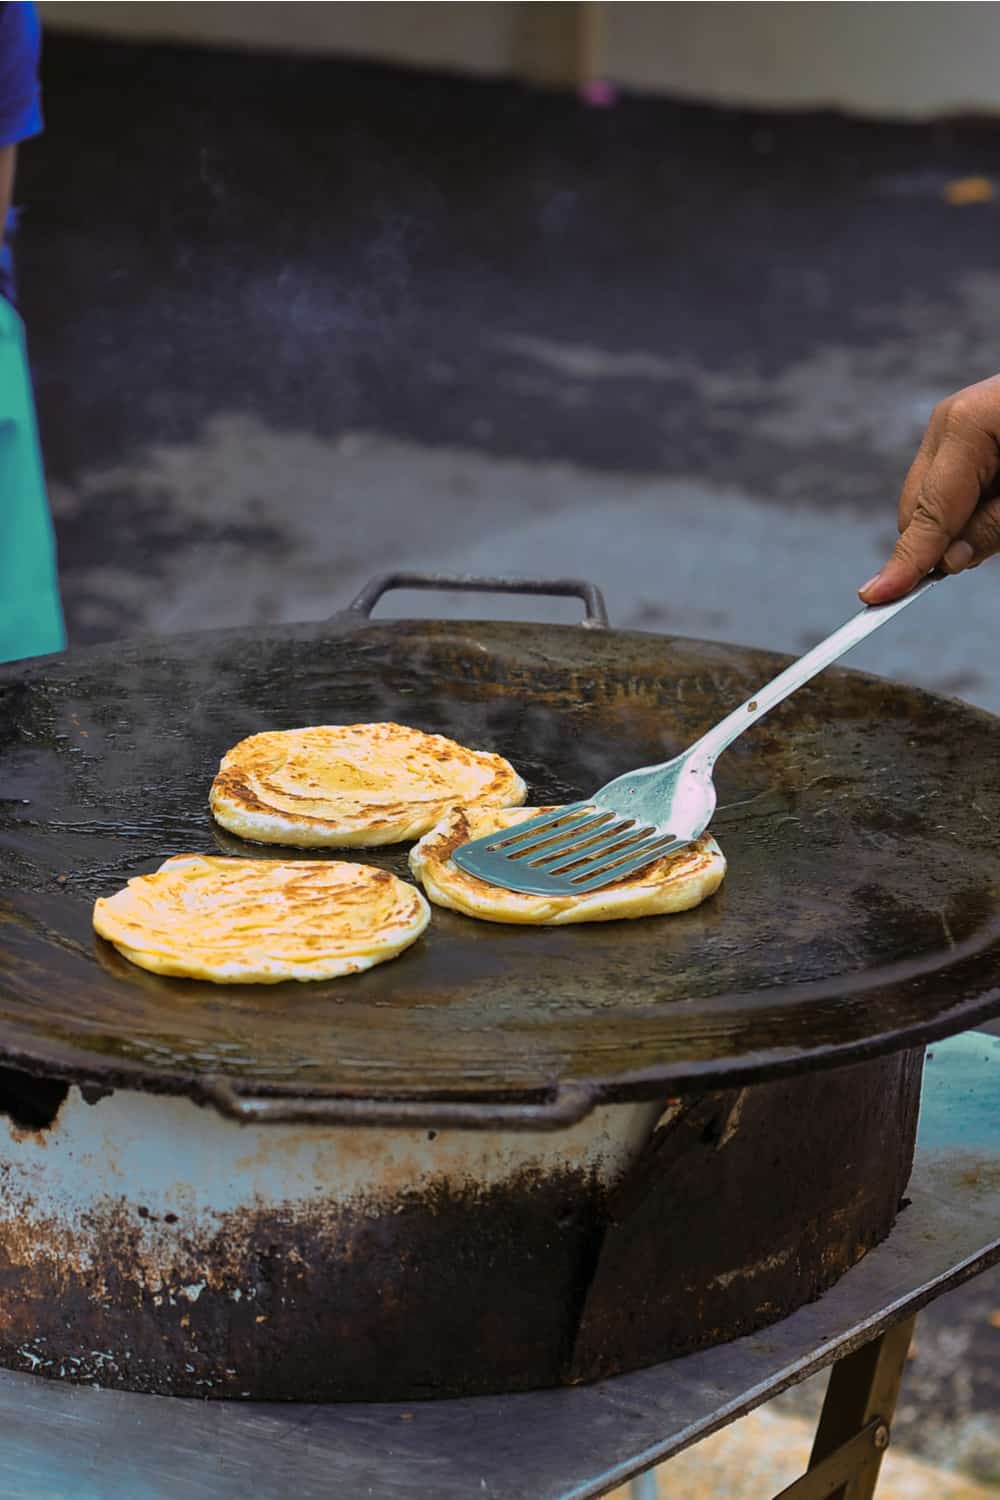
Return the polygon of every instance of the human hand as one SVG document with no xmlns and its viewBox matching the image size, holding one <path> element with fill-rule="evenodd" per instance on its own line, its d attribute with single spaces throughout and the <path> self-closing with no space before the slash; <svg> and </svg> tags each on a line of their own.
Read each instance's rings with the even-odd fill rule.
<svg viewBox="0 0 1000 1500">
<path fill-rule="evenodd" d="M 1000 550 L 1000 376 L 995 376 L 951 395 L 936 407 L 902 489 L 898 515 L 900 537 L 889 561 L 858 593 L 869 605 L 887 603 L 906 594 L 929 572 L 936 568 L 953 574 L 978 565 Z"/>
</svg>

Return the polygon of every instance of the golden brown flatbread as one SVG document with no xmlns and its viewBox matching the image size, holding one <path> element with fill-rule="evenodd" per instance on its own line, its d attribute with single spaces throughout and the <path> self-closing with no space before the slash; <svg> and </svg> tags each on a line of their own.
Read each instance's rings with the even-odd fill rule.
<svg viewBox="0 0 1000 1500">
<path fill-rule="evenodd" d="M 430 908 L 420 892 L 388 871 L 348 862 L 253 860 L 188 854 L 170 857 L 155 873 L 134 878 L 111 897 L 96 901 L 92 921 L 97 932 L 133 963 L 153 972 L 223 983 L 275 983 L 287 980 L 327 979 L 360 972 L 398 955 L 422 934 L 430 918 Z"/>
<path fill-rule="evenodd" d="M 509 763 L 499 755 L 469 749 L 450 739 L 389 722 L 343 726 L 321 726 L 256 734 L 240 742 L 224 756 L 210 792 L 210 808 L 220 825 L 248 840 L 306 847 L 351 847 L 384 845 L 420 837 L 453 806 L 516 806 L 525 800 L 525 784 Z"/>
</svg>

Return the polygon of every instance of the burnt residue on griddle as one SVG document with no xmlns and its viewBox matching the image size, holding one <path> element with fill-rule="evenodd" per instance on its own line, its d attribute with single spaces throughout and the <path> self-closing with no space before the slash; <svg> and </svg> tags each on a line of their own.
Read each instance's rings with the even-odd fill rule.
<svg viewBox="0 0 1000 1500">
<path fill-rule="evenodd" d="M 54 1123 L 69 1092 L 69 1085 L 62 1080 L 35 1076 L 12 1068 L 0 1067 L 0 1116 L 6 1116 L 17 1130 L 38 1132 L 49 1129 Z"/>
<path fill-rule="evenodd" d="M 565 1078 L 587 1078 L 620 1095 L 820 1065 L 975 1019 L 1000 1005 L 993 985 L 999 934 L 972 914 L 971 893 L 1000 891 L 1000 768 L 997 721 L 962 704 L 838 669 L 807 685 L 734 744 L 719 765 L 719 836 L 730 865 L 722 890 L 699 910 L 668 918 L 566 929 L 502 928 L 438 910 L 419 950 L 348 981 L 268 988 L 208 986 L 145 975 L 112 957 L 90 934 L 91 902 L 178 852 L 218 853 L 221 836 L 206 801 L 221 754 L 250 732 L 298 724 L 393 719 L 505 755 L 528 776 L 530 799 L 546 802 L 584 793 L 616 773 L 675 754 L 785 663 L 767 652 L 667 637 L 557 626 L 441 621 L 372 623 L 349 611 L 325 623 L 124 642 L 0 672 L 13 712 L 0 762 L 7 799 L 0 804 L 0 872 L 0 907 L 7 911 L 0 986 L 0 1036 L 58 1071 L 82 1067 L 89 1078 L 192 1091 L 205 1071 L 232 1077 L 251 1089 L 427 1097 L 536 1093 Z M 874 972 L 917 956 L 939 969 L 863 989 Z M 406 877 L 403 848 L 363 856 Z M 234 855 L 260 853 L 243 842 L 223 846 Z"/>
</svg>

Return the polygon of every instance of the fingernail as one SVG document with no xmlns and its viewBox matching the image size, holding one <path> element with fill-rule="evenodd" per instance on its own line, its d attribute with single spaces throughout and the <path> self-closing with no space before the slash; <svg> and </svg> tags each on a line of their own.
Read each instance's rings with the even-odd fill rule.
<svg viewBox="0 0 1000 1500">
<path fill-rule="evenodd" d="M 946 551 L 942 560 L 946 571 L 953 574 L 962 571 L 970 565 L 974 556 L 974 549 L 967 541 L 960 539 L 951 543 Z"/>
<path fill-rule="evenodd" d="M 882 577 L 882 570 L 881 570 L 866 582 L 858 591 L 859 595 L 863 595 L 869 591 Z"/>
</svg>

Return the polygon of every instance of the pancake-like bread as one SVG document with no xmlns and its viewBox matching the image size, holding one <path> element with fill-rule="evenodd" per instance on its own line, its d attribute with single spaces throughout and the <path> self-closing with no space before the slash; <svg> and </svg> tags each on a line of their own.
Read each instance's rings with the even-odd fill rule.
<svg viewBox="0 0 1000 1500">
<path fill-rule="evenodd" d="M 556 808 L 522 808 L 510 809 L 454 809 L 417 843 L 409 855 L 410 867 L 433 902 L 472 917 L 495 922 L 550 925 L 644 917 L 682 911 L 696 906 L 716 892 L 726 873 L 726 860 L 716 841 L 707 834 L 688 847 L 604 888 L 574 896 L 551 896 L 516 893 L 484 881 L 457 867 L 450 855 L 464 841 L 508 829 L 536 815 Z"/>
<path fill-rule="evenodd" d="M 253 860 L 187 854 L 170 857 L 155 873 L 134 878 L 110 898 L 96 900 L 93 917 L 94 929 L 134 964 L 158 973 L 224 983 L 275 983 L 287 980 L 327 979 L 360 972 L 399 954 L 419 937 L 429 921 L 430 909 L 421 892 L 387 871 L 348 862 Z"/>
<path fill-rule="evenodd" d="M 240 742 L 224 756 L 210 792 L 210 808 L 220 825 L 248 840 L 306 847 L 349 847 L 385 845 L 418 838 L 454 806 L 514 807 L 525 801 L 525 784 L 507 761 L 495 753 L 472 751 L 450 739 L 388 722 L 345 726 L 321 726 L 256 734 Z"/>
</svg>

